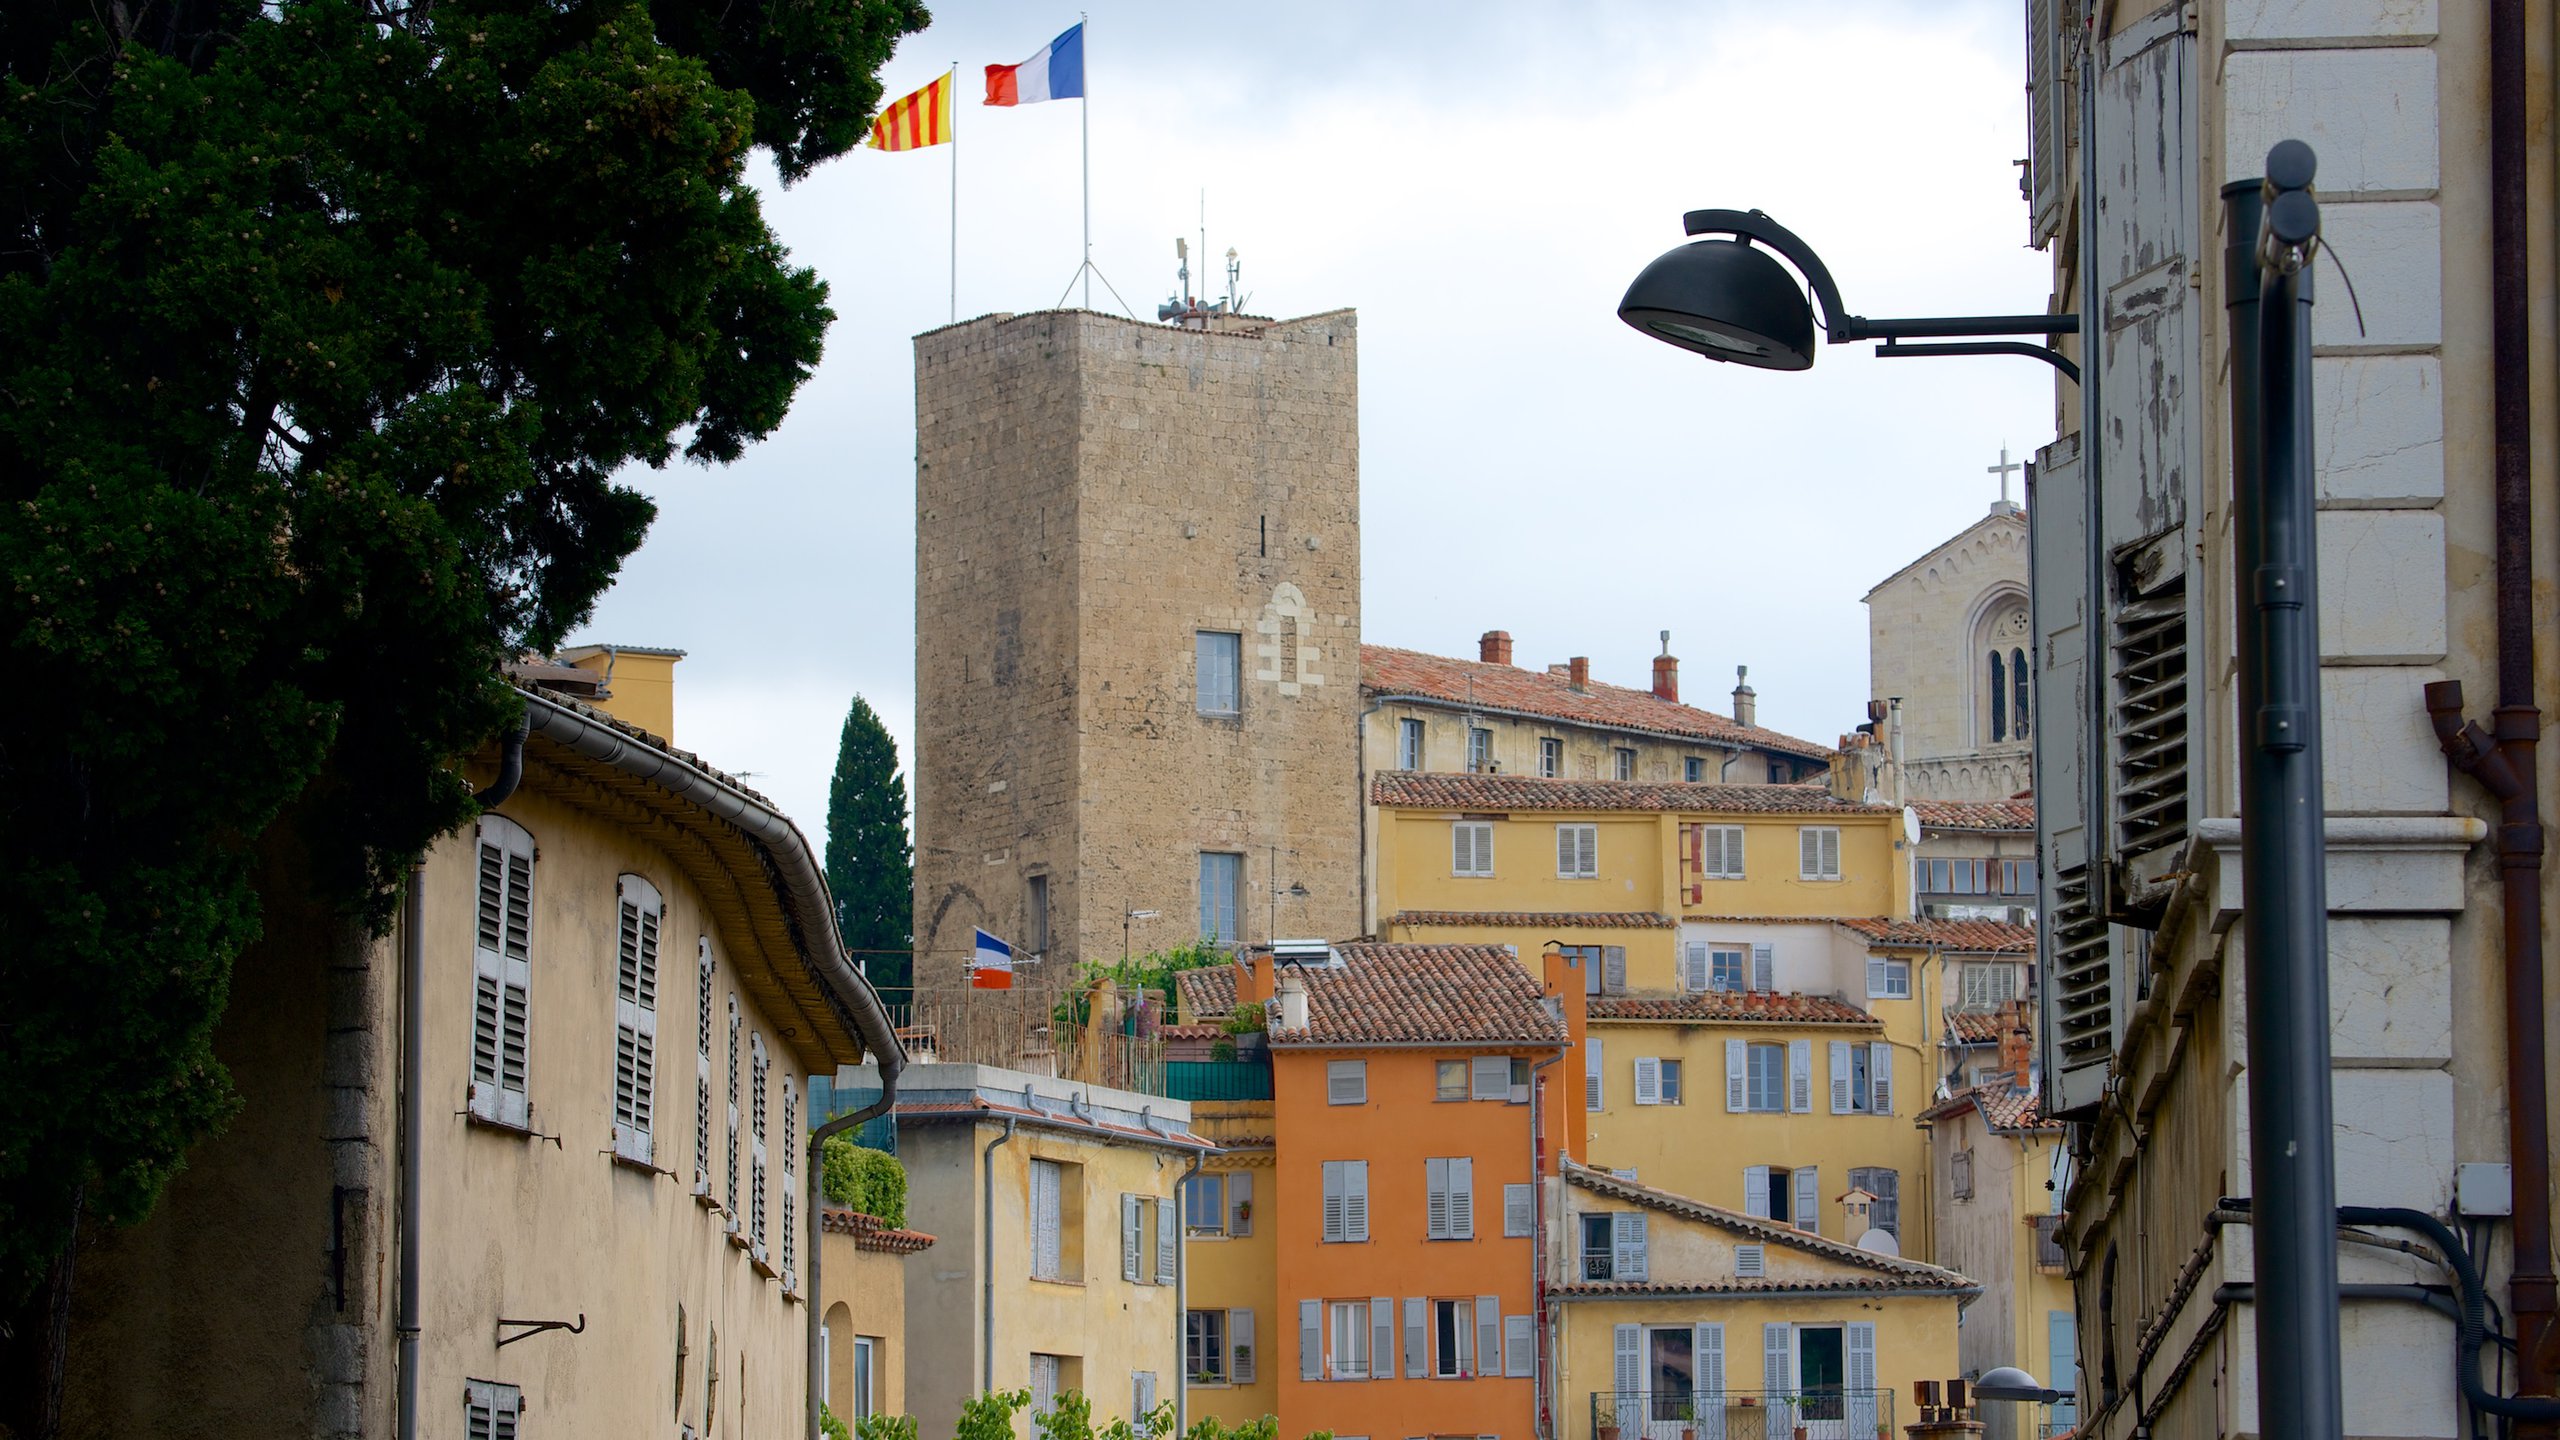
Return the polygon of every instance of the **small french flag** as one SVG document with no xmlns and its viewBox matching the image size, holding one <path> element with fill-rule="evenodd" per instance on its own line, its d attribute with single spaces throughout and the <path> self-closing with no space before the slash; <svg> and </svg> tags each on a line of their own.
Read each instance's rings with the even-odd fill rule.
<svg viewBox="0 0 2560 1440">
<path fill-rule="evenodd" d="M 981 929 L 975 931 L 975 940 L 969 974 L 971 985 L 973 989 L 1011 989 L 1013 980 L 1014 949 L 1006 942 Z"/>
<path fill-rule="evenodd" d="M 1083 23 L 1079 22 L 1025 61 L 1015 65 L 986 65 L 987 94 L 984 103 L 990 106 L 1008 106 L 1084 96 Z"/>
</svg>

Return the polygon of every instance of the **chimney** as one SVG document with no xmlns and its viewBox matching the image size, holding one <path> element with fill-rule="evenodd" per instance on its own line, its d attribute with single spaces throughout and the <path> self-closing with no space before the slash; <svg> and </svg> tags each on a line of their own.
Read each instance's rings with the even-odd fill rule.
<svg viewBox="0 0 2560 1440">
<path fill-rule="evenodd" d="M 2028 1083 L 2031 1066 L 2032 1038 L 2024 1002 L 2014 1000 L 2004 1003 L 2000 1035 L 2000 1066 L 2012 1075 L 2017 1086 L 2023 1089 Z"/>
<path fill-rule="evenodd" d="M 1274 998 L 1275 1014 L 1268 1020 L 1269 1028 L 1276 1031 L 1305 1031 L 1308 1027 L 1308 997 L 1304 978 L 1294 966 L 1283 969 L 1275 963 Z"/>
<path fill-rule="evenodd" d="M 1588 657 L 1577 656 L 1570 659 L 1568 669 L 1569 682 L 1572 689 L 1578 693 L 1587 691 L 1589 683 L 1589 662 Z"/>
<path fill-rule="evenodd" d="M 1480 637 L 1480 659 L 1483 663 L 1509 665 L 1513 663 L 1513 642 L 1509 632 L 1501 630 L 1489 630 Z"/>
<path fill-rule="evenodd" d="M 1737 666 L 1737 685 L 1732 693 L 1732 717 L 1737 724 L 1748 726 L 1756 726 L 1756 692 L 1747 682 L 1747 666 Z"/>
<path fill-rule="evenodd" d="M 1677 703 L 1679 697 L 1677 680 L 1678 660 L 1668 651 L 1669 631 L 1661 631 L 1663 650 L 1653 661 L 1653 695 L 1667 702 Z"/>
</svg>

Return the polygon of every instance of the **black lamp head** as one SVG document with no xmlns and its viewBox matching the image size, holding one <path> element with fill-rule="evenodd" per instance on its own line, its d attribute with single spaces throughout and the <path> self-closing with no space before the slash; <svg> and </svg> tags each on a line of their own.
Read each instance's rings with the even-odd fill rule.
<svg viewBox="0 0 2560 1440">
<path fill-rule="evenodd" d="M 1798 279 L 1767 250 L 1736 239 L 1704 239 L 1672 249 L 1649 264 L 1630 285 L 1617 313 L 1637 331 L 1715 360 L 1774 370 L 1810 369 L 1815 355 L 1815 317 Z"/>
</svg>

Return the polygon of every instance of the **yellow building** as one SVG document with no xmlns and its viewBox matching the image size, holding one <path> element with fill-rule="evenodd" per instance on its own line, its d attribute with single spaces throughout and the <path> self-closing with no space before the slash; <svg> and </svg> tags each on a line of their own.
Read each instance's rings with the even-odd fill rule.
<svg viewBox="0 0 2560 1440">
<path fill-rule="evenodd" d="M 978 1065 L 934 1064 L 908 1067 L 895 1109 L 897 1155 L 908 1171 L 910 1213 L 932 1217 L 938 1243 L 906 1258 L 906 1402 L 926 1435 L 948 1433 L 967 1397 L 992 1389 L 1029 1388 L 1033 1410 L 1015 1423 L 1024 1436 L 1055 1396 L 1074 1390 L 1090 1399 L 1096 1426 L 1175 1400 L 1184 1368 L 1182 1182 L 1215 1147 L 1192 1131 L 1185 1102 Z M 877 1077 L 857 1071 L 843 1082 L 857 1093 L 878 1090 Z"/>
<path fill-rule="evenodd" d="M 1238 1062 L 1235 1073 L 1258 1075 L 1263 1098 L 1191 1102 L 1195 1128 L 1220 1148 L 1185 1188 L 1185 1413 L 1189 1422 L 1212 1416 L 1233 1427 L 1279 1411 L 1279 1366 L 1274 1362 L 1283 1333 L 1277 1285 L 1280 1214 L 1275 1168 L 1275 1122 L 1267 1059 L 1258 1066 Z"/>
<path fill-rule="evenodd" d="M 1556 1222 L 1546 1233 L 1553 1385 L 1546 1402 L 1559 1440 L 1887 1440 L 1899 1430 L 1896 1395 L 1909 1393 L 1910 1382 L 1955 1373 L 1959 1306 L 1981 1289 L 1955 1271 L 1858 1248 L 1570 1162 L 1548 1184 Z"/>
<path fill-rule="evenodd" d="M 373 942 L 309 900 L 308 876 L 284 862 L 269 875 L 265 938 L 242 957 L 217 1045 L 244 1102 L 235 1124 L 198 1148 L 146 1224 L 98 1234 L 83 1252 L 66 1398 L 67 1434 L 390 1434 L 405 1393 L 429 1435 L 545 1434 L 784 1434 L 805 1425 L 817 1217 L 801 1102 L 809 1076 L 868 1061 L 904 1064 L 880 1002 L 842 951 L 814 852 L 766 801 L 650 732 L 579 701 L 574 666 L 521 671 L 529 734 L 473 761 L 487 813 L 429 850 L 395 932 Z M 403 1316 L 398 1276 L 414 1266 L 419 1309 Z M 400 1361 L 413 1324 L 416 1364 Z"/>
<path fill-rule="evenodd" d="M 906 1257 L 922 1253 L 935 1243 L 934 1235 L 887 1225 L 874 1216 L 830 1204 L 823 1212 L 823 1275 L 819 1390 L 832 1413 L 849 1425 L 863 1417 L 906 1414 Z"/>
</svg>

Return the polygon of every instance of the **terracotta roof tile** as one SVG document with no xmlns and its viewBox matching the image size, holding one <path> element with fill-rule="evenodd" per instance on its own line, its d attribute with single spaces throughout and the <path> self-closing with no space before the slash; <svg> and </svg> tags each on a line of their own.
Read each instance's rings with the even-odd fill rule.
<svg viewBox="0 0 2560 1440">
<path fill-rule="evenodd" d="M 1212 965 L 1176 972 L 1175 981 L 1183 1012 L 1202 1022 L 1227 1015 L 1233 1011 L 1237 992 L 1235 967 L 1228 965 Z"/>
<path fill-rule="evenodd" d="M 1881 1022 L 1864 1010 L 1832 997 L 1789 993 L 1713 991 L 1674 995 L 1600 995 L 1587 999 L 1587 1018 L 1593 1021 L 1670 1021 L 1691 1023 L 1850 1026 L 1869 1029 L 1881 1028 Z"/>
<path fill-rule="evenodd" d="M 2059 1133 L 2063 1128 L 2060 1122 L 2047 1120 L 2041 1115 L 2038 1092 L 2018 1085 L 2005 1078 L 1993 1084 L 1960 1089 L 1915 1117 L 1923 1121 L 1947 1118 L 1969 1107 L 1978 1111 L 1993 1130 L 2000 1133 Z"/>
<path fill-rule="evenodd" d="M 1866 815 L 1899 813 L 1896 806 L 1851 803 L 1835 799 L 1824 785 L 1812 784 L 1741 786 L 1561 779 L 1499 774 L 1387 771 L 1373 777 L 1371 795 L 1374 804 L 1392 807 L 1467 810 L 1571 810 L 1743 814 L 1811 814 Z"/>
<path fill-rule="evenodd" d="M 1510 665 L 1465 660 L 1376 645 L 1362 645 L 1362 687 L 1373 695 L 1417 698 L 1488 711 L 1564 720 L 1587 725 L 1746 746 L 1828 762 L 1835 754 L 1830 748 L 1761 727 L 1743 725 L 1726 716 L 1659 698 L 1650 691 L 1591 681 L 1583 691 L 1575 691 L 1566 676 Z"/>
<path fill-rule="evenodd" d="M 1459 927 L 1641 929 L 1673 929 L 1677 923 L 1668 917 L 1649 912 L 1428 911 L 1408 910 L 1392 915 L 1386 923 L 1391 927 Z"/>
<path fill-rule="evenodd" d="M 1936 1290 L 1970 1291 L 1980 1288 L 1960 1275 L 1927 1284 L 1886 1276 L 1838 1276 L 1820 1279 L 1792 1280 L 1770 1278 L 1722 1280 L 1700 1284 L 1617 1281 L 1582 1281 L 1555 1286 L 1549 1293 L 1559 1300 L 1638 1298 L 1679 1298 L 1708 1294 L 1782 1294 L 1868 1291 L 1883 1293 Z"/>
<path fill-rule="evenodd" d="M 1981 920 L 1899 919 L 1877 918 L 1842 918 L 1834 922 L 1865 937 L 1876 947 L 1906 947 L 1933 946 L 1964 953 L 2028 955 L 2035 952 L 2036 932 L 2030 927 L 2003 922 Z"/>
<path fill-rule="evenodd" d="M 1564 1022 L 1545 1005 L 1542 987 L 1504 946 L 1352 942 L 1337 946 L 1341 967 L 1300 967 L 1308 988 L 1309 1026 L 1304 1030 L 1271 1032 L 1273 1046 L 1352 1046 L 1377 1043 L 1442 1042 L 1463 1045 L 1562 1045 L 1568 1037 Z"/>
<path fill-rule="evenodd" d="M 893 1112 L 900 1122 L 945 1122 L 966 1119 L 1017 1119 L 1052 1129 L 1087 1134 L 1106 1140 L 1121 1140 L 1176 1149 L 1214 1152 L 1219 1147 L 1209 1139 L 1187 1131 L 1166 1132 L 1102 1120 L 1088 1120 L 1063 1109 L 1032 1109 L 1020 1104 L 995 1103 L 983 1099 L 949 1102 L 912 1102 L 901 1099 Z"/>
<path fill-rule="evenodd" d="M 858 1249 L 879 1253 L 908 1254 L 927 1249 L 935 1243 L 936 1237 L 920 1231 L 889 1227 L 877 1217 L 845 1207 L 828 1206 L 821 1212 L 824 1231 L 852 1235 Z"/>
<path fill-rule="evenodd" d="M 2004 831 L 2032 831 L 2035 824 L 2035 804 L 2031 798 L 1987 802 L 1944 800 L 1916 800 L 1911 805 L 1925 829 Z"/>
<path fill-rule="evenodd" d="M 1650 1187 L 1568 1159 L 1559 1162 L 1563 1180 L 1575 1187 L 1684 1218 L 1713 1225 L 1758 1241 L 1804 1251 L 1875 1272 L 1883 1278 L 1879 1288 L 1978 1288 L 1972 1280 L 1955 1271 L 1908 1258 L 1883 1255 L 1839 1241 Z M 1835 1288 L 1856 1280 L 1811 1282 L 1820 1288 Z"/>
</svg>

